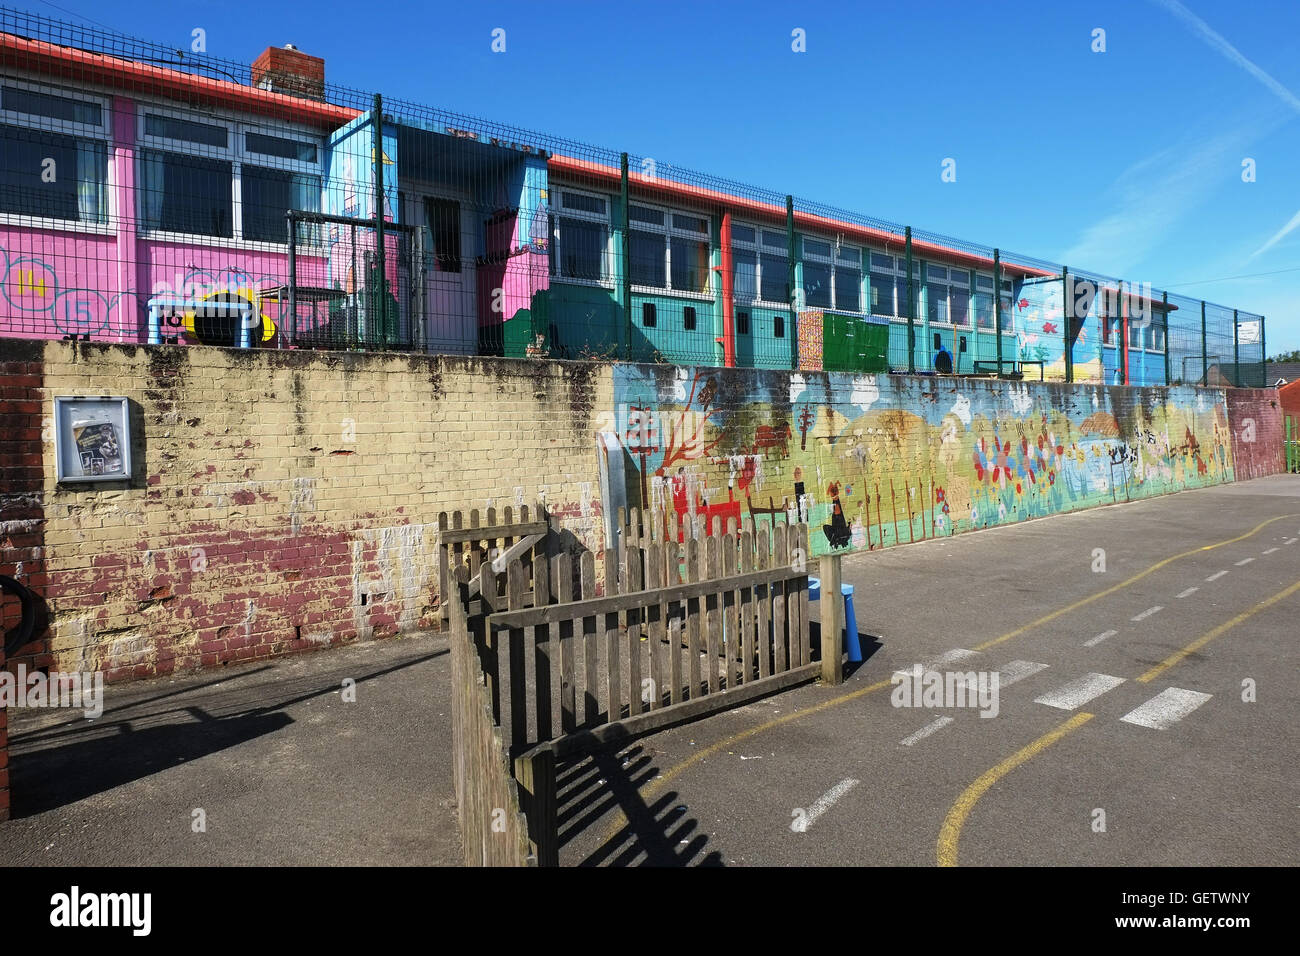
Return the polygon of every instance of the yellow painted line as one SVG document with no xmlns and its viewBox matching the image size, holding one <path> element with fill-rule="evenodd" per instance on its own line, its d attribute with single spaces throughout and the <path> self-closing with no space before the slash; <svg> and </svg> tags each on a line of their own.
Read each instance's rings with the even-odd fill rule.
<svg viewBox="0 0 1300 956">
<path fill-rule="evenodd" d="M 1275 517 L 1262 522 L 1246 533 L 1230 539 L 1180 553 L 1157 562 L 1144 570 L 1119 583 L 1050 613 L 1030 623 L 977 646 L 973 650 L 982 651 L 1004 642 L 1129 586 L 1170 564 L 1185 557 L 1199 554 L 1242 541 L 1256 534 L 1271 523 L 1298 516 L 1293 514 L 1288 514 Z"/>
<path fill-rule="evenodd" d="M 982 796 L 1001 778 L 1093 718 L 1094 714 L 1083 712 L 1076 715 L 984 773 L 962 793 L 947 814 L 937 844 L 937 862 L 939 866 L 950 867 L 957 866 L 960 832 L 968 816 Z"/>
<path fill-rule="evenodd" d="M 643 791 L 643 800 L 648 803 L 651 798 L 683 772 L 697 763 L 759 733 L 783 724 L 851 701 L 878 690 L 893 686 L 889 678 L 827 700 L 806 709 L 791 713 L 730 736 L 696 752 L 646 785 Z M 1262 522 L 1246 533 L 1230 539 L 1184 552 L 1165 559 L 1120 583 L 1074 603 L 974 648 L 980 651 L 1004 642 L 1132 584 L 1178 559 L 1212 550 L 1247 539 L 1274 522 L 1300 516 L 1300 514 L 1279 515 Z M 602 837 L 601 845 L 609 843 L 627 823 L 626 815 L 620 810 Z"/>
<path fill-rule="evenodd" d="M 1203 635 L 1146 672 L 1136 679 L 1138 683 L 1147 683 L 1224 633 L 1247 620 L 1251 617 L 1300 590 L 1300 580 Z"/>
</svg>

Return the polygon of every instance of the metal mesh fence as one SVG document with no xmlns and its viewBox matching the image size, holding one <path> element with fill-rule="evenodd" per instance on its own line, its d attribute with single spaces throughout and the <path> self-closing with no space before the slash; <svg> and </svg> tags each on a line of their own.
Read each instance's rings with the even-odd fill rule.
<svg viewBox="0 0 1300 956">
<path fill-rule="evenodd" d="M 269 49 L 251 65 L 0 7 L 0 335 L 280 348 L 378 349 L 790 368 L 930 372 L 1141 384 L 1200 381 L 1263 384 L 1264 318 L 1213 305 L 1191 300 L 1096 275 L 606 148 L 326 83 L 323 62 L 293 49 Z"/>
</svg>

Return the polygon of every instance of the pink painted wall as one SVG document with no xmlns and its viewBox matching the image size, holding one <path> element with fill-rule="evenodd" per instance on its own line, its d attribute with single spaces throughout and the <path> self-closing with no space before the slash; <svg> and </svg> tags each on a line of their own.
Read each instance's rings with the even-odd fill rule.
<svg viewBox="0 0 1300 956">
<path fill-rule="evenodd" d="M 147 304 L 154 292 L 197 296 L 219 289 L 268 289 L 286 282 L 288 253 L 251 250 L 234 243 L 218 244 L 170 242 L 140 238 L 136 213 L 135 104 L 131 99 L 116 97 L 113 104 L 113 138 L 110 155 L 111 211 L 109 228 L 92 231 L 74 226 L 60 229 L 0 226 L 0 337 L 61 338 L 72 335 L 93 341 L 134 343 L 147 341 Z M 325 258 L 300 255 L 299 276 L 324 275 Z M 283 328 L 288 303 L 265 302 L 262 310 Z M 300 308 L 300 328 L 306 328 L 311 309 Z"/>
</svg>

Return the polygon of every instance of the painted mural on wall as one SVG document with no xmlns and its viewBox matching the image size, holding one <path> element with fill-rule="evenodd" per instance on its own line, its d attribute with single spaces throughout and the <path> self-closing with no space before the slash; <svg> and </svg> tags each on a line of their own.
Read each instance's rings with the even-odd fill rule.
<svg viewBox="0 0 1300 956">
<path fill-rule="evenodd" d="M 78 240 L 51 239 L 43 233 L 35 240 L 44 252 L 40 255 L 23 252 L 22 247 L 33 242 L 31 234 L 13 233 L 0 239 L 0 331 L 27 337 L 123 341 L 143 341 L 149 299 L 154 295 L 173 295 L 200 301 L 217 295 L 236 294 L 258 303 L 267 328 L 274 330 L 288 314 L 287 302 L 260 299 L 258 291 L 284 283 L 286 255 L 271 253 L 239 254 L 239 265 L 229 261 L 229 251 L 171 243 L 141 242 L 142 259 L 190 259 L 186 266 L 173 266 L 164 261 L 134 263 L 131 272 L 148 274 L 148 289 L 142 293 L 132 289 L 119 291 L 113 238 L 97 239 L 104 247 L 88 255 Z M 173 310 L 162 316 L 162 334 L 192 344 L 197 341 L 192 313 Z"/>
<path fill-rule="evenodd" d="M 826 373 L 795 373 L 618 365 L 613 370 L 616 407 L 603 430 L 616 430 L 643 503 L 673 513 L 679 521 L 690 515 L 736 520 L 751 514 L 757 523 L 804 518 L 813 527 L 812 555 L 871 549 L 1228 481 L 1234 477 L 1225 392 L 1188 387 L 1136 389 Z"/>
</svg>

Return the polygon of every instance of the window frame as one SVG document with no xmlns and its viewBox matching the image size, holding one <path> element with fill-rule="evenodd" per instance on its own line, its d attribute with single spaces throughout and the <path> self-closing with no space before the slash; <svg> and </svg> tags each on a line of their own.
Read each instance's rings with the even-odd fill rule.
<svg viewBox="0 0 1300 956">
<path fill-rule="evenodd" d="M 888 276 L 895 281 L 891 282 L 891 296 L 895 313 L 884 314 L 868 308 L 867 315 L 904 323 L 908 321 L 905 307 L 907 303 L 898 301 L 898 297 L 894 292 L 897 288 L 897 279 L 906 280 L 906 256 L 894 253 L 886 249 L 867 247 L 868 259 L 867 279 L 870 284 L 869 289 L 875 285 L 870 280 L 871 273 L 877 273 Z M 925 276 L 921 259 L 914 257 L 912 264 L 916 292 L 920 292 L 925 281 Z M 876 264 L 871 257 L 876 255 L 888 257 L 893 264 L 888 268 Z M 921 321 L 920 317 L 915 317 L 915 321 Z"/>
<path fill-rule="evenodd" d="M 0 125 L 94 141 L 105 144 L 105 174 L 102 188 L 106 196 L 107 222 L 88 222 L 41 215 L 36 216 L 0 211 L 0 225 L 102 235 L 114 235 L 119 214 L 117 206 L 115 164 L 113 160 L 112 96 L 105 94 L 92 93 L 27 78 L 9 73 L 0 74 L 0 87 L 9 86 L 27 92 L 86 102 L 100 107 L 102 123 L 98 126 L 10 109 L 3 103 L 3 90 L 0 88 Z"/>
<path fill-rule="evenodd" d="M 805 288 L 805 305 L 807 309 L 823 308 L 834 313 L 861 316 L 865 314 L 862 309 L 863 301 L 863 288 L 862 247 L 843 243 L 836 239 L 828 239 L 817 234 L 805 234 L 801 236 L 800 250 L 800 263 L 812 262 L 818 265 L 829 266 L 830 272 L 828 284 L 830 295 L 830 305 L 825 307 L 814 306 L 808 301 Z M 844 308 L 839 305 L 836 282 L 840 265 L 848 267 L 851 263 L 844 254 L 844 250 L 853 250 L 857 256 L 856 270 L 858 274 L 858 295 L 857 308 Z M 807 246 L 810 241 L 823 244 L 831 249 L 829 255 L 809 251 Z"/>
<path fill-rule="evenodd" d="M 243 193 L 243 172 L 245 166 L 281 173 L 314 175 L 319 181 L 319 189 L 324 190 L 326 175 L 326 137 L 309 127 L 291 123 L 274 126 L 251 122 L 224 111 L 209 113 L 182 108 L 169 103 L 151 100 L 136 102 L 136 138 L 133 146 L 137 187 L 136 194 L 137 230 L 140 238 L 148 240 L 224 246 L 236 244 L 243 248 L 267 251 L 287 251 L 288 241 L 246 238 L 245 233 Z M 231 184 L 232 236 L 225 237 L 148 228 L 141 205 L 144 201 L 144 154 L 146 150 L 185 157 L 189 153 L 201 158 L 229 162 L 231 166 Z M 224 128 L 228 136 L 225 148 L 146 133 L 147 117 L 151 115 Z M 247 147 L 246 133 L 313 145 L 318 156 L 315 162 L 273 156 Z M 325 248 L 323 230 L 313 228 L 309 239 L 298 238 L 295 246 L 316 255 Z"/>
<path fill-rule="evenodd" d="M 564 283 L 611 289 L 615 286 L 614 271 L 611 267 L 614 236 L 612 221 L 614 201 L 611 195 L 554 182 L 550 187 L 555 193 L 556 203 L 551 207 L 550 216 L 551 261 L 553 265 L 549 275 L 552 280 Z M 600 279 L 563 275 L 563 254 L 560 222 L 563 218 L 597 223 L 603 226 L 605 231 L 604 247 L 600 254 L 601 262 Z M 565 206 L 564 198 L 567 193 L 602 200 L 605 210 L 603 214 Z"/>
<path fill-rule="evenodd" d="M 732 222 L 732 254 L 738 249 L 753 253 L 755 257 L 755 291 L 752 297 L 733 296 L 737 305 L 742 305 L 752 308 L 772 308 L 789 310 L 791 306 L 789 299 L 782 301 L 763 298 L 763 259 L 765 255 L 774 259 L 781 259 L 784 264 L 784 275 L 780 281 L 788 286 L 789 276 L 789 252 L 785 235 L 769 227 L 762 226 L 752 222 Z M 734 229 L 738 226 L 754 231 L 754 241 L 736 239 Z M 764 234 L 780 235 L 783 243 L 778 251 L 776 246 L 764 243 Z"/>
<path fill-rule="evenodd" d="M 628 230 L 663 237 L 663 285 L 653 285 L 632 281 L 630 273 L 632 263 L 628 263 L 630 289 L 637 294 L 661 295 L 666 294 L 706 301 L 712 300 L 716 294 L 711 259 L 714 248 L 711 216 L 707 213 L 681 207 L 667 206 L 655 202 L 629 199 Z M 706 244 L 710 265 L 705 268 L 705 290 L 674 288 L 673 281 L 672 245 L 674 238 Z M 654 211 L 663 215 L 663 224 L 634 221 L 631 216 L 632 205 Z M 678 215 L 703 220 L 703 232 L 676 225 Z M 632 240 L 629 234 L 629 249 Z"/>
</svg>

